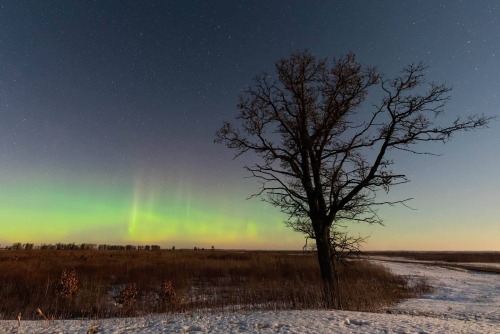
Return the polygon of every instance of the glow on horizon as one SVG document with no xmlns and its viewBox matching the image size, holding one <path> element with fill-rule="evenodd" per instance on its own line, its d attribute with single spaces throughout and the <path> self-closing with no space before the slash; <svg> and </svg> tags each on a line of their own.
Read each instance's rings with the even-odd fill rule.
<svg viewBox="0 0 500 334">
<path fill-rule="evenodd" d="M 16 242 L 31 242 L 37 244 L 62 242 L 124 244 L 157 244 L 166 249 L 174 246 L 178 248 L 209 247 L 232 249 L 301 249 L 304 244 L 304 237 L 283 225 L 284 217 L 278 209 L 258 200 L 245 200 L 251 191 L 242 184 L 210 186 L 191 176 L 175 173 L 170 177 L 137 173 L 129 178 L 123 178 L 121 183 L 110 182 L 104 177 L 73 175 L 40 175 L 33 173 L 11 172 L 0 180 L 3 190 L 0 194 L 0 222 L 2 226 L 0 245 L 7 245 Z M 498 244 L 493 236 L 500 234 L 499 223 L 481 224 L 482 228 L 470 229 L 470 224 L 476 219 L 495 222 L 494 217 L 486 216 L 482 217 L 473 212 L 468 216 L 462 212 L 445 212 L 437 206 L 430 211 L 413 211 L 406 208 L 384 208 L 380 213 L 386 220 L 386 226 L 373 226 L 362 224 L 349 224 L 347 231 L 369 237 L 363 249 L 368 250 L 498 250 Z M 416 202 L 413 206 L 430 208 L 424 203 Z"/>
<path fill-rule="evenodd" d="M 227 192 L 226 197 L 212 193 L 210 198 L 181 179 L 177 184 L 167 184 L 156 178 L 135 177 L 129 186 L 121 185 L 114 188 L 107 185 L 101 186 L 96 183 L 55 181 L 56 178 L 18 183 L 4 186 L 4 190 L 0 195 L 0 220 L 3 226 L 0 242 L 6 244 L 18 242 L 49 243 L 62 242 L 91 243 L 146 244 L 158 244 L 164 247 L 209 247 L 213 245 L 219 248 L 279 249 L 281 248 L 300 249 L 303 237 L 284 226 L 283 219 L 277 210 L 257 200 L 247 202 L 243 193 Z M 276 235 L 280 235 L 280 241 L 276 242 Z"/>
</svg>

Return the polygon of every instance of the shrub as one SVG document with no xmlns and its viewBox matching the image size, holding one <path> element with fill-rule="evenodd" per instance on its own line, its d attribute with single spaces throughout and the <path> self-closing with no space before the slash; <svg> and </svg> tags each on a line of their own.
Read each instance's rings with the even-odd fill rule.
<svg viewBox="0 0 500 334">
<path fill-rule="evenodd" d="M 78 284 L 78 279 L 75 269 L 71 270 L 71 271 L 64 269 L 58 281 L 57 285 L 57 289 L 59 296 L 63 298 L 64 300 L 69 301 L 73 300 L 77 293 L 79 289 Z"/>
<path fill-rule="evenodd" d="M 129 308 L 133 306 L 136 303 L 137 299 L 138 292 L 137 287 L 135 283 L 133 283 L 125 286 L 120 292 L 119 298 L 119 302 L 125 307 Z"/>
<path fill-rule="evenodd" d="M 165 302 L 168 303 L 174 301 L 176 298 L 176 292 L 171 281 L 164 281 L 161 286 L 161 288 L 159 294 L 159 298 L 161 302 Z"/>
</svg>

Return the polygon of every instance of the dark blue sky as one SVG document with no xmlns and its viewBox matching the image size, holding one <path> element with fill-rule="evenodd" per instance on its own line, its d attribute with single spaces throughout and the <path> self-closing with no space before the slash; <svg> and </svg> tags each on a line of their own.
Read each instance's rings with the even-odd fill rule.
<svg viewBox="0 0 500 334">
<path fill-rule="evenodd" d="M 232 153 L 213 143 L 214 133 L 223 121 L 234 118 L 239 93 L 262 71 L 273 72 L 276 60 L 298 50 L 308 49 L 319 57 L 334 58 L 352 50 L 365 65 L 375 66 L 389 77 L 395 75 L 406 64 L 423 60 L 429 66 L 427 78 L 453 86 L 453 93 L 444 120 L 479 112 L 494 116 L 499 113 L 500 64 L 500 9 L 497 1 L 151 1 L 17 1 L 0 1 L 0 173 L 9 186 L 0 187 L 4 192 L 17 185 L 11 181 L 28 175 L 30 180 L 47 179 L 63 183 L 67 180 L 101 178 L 110 182 L 110 186 L 127 184 L 139 174 L 168 175 L 196 184 L 195 192 L 201 201 L 219 184 L 221 194 L 232 187 L 247 187 L 241 167 L 243 161 L 231 161 Z M 423 199 L 442 191 L 441 199 L 415 204 L 422 212 L 435 212 L 446 205 L 438 201 L 471 190 L 479 200 L 472 207 L 480 206 L 482 229 L 499 232 L 498 207 L 500 179 L 496 170 L 500 160 L 498 124 L 492 124 L 490 129 L 460 137 L 445 146 L 434 146 L 433 151 L 449 154 L 439 158 L 402 157 L 398 163 L 414 182 L 402 190 L 402 194 Z M 440 210 L 439 218 L 417 217 L 418 225 L 432 230 L 445 213 Z M 387 211 L 389 219 L 396 227 L 403 216 L 414 212 Z M 456 198 L 445 211 L 455 212 L 465 205 Z M 479 224 L 472 213 L 463 227 Z M 398 247 L 378 240 L 379 247 Z M 18 210 L 33 210 L 16 203 Z M 446 226 L 458 218 L 452 214 Z"/>
</svg>

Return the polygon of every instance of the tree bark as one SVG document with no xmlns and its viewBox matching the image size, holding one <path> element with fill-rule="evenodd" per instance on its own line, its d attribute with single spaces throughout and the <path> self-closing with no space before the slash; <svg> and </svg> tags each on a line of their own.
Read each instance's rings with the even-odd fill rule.
<svg viewBox="0 0 500 334">
<path fill-rule="evenodd" d="M 321 231 L 320 235 L 316 235 L 317 254 L 323 283 L 324 305 L 326 309 L 342 309 L 342 306 L 340 293 L 339 280 L 336 264 L 331 258 L 331 247 L 329 237 L 330 228 L 326 228 Z"/>
</svg>

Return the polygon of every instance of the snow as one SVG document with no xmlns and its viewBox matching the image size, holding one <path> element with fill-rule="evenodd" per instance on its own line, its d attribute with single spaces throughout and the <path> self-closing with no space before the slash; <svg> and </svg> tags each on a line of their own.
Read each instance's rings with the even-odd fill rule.
<svg viewBox="0 0 500 334">
<path fill-rule="evenodd" d="M 22 321 L 20 328 L 16 320 L 0 321 L 0 333 L 131 333 L 500 333 L 500 275 L 456 270 L 415 263 L 397 263 L 384 261 L 380 263 L 396 273 L 415 279 L 425 276 L 435 289 L 434 293 L 418 299 L 407 300 L 383 313 L 366 313 L 342 311 L 308 310 L 301 311 L 215 312 L 197 312 L 190 314 L 166 314 L 137 318 L 121 318 L 92 320 Z"/>
<path fill-rule="evenodd" d="M 467 321 L 483 319 L 487 321 L 496 321 L 500 329 L 500 275 L 491 273 L 484 273 L 459 269 L 444 268 L 431 265 L 417 265 L 410 263 L 388 263 L 383 264 L 396 274 L 409 276 L 413 278 L 426 277 L 435 290 L 433 294 L 416 299 L 409 299 L 393 308 L 392 311 L 402 313 L 409 313 L 415 315 L 421 315 L 446 319 L 452 318 Z"/>
</svg>

